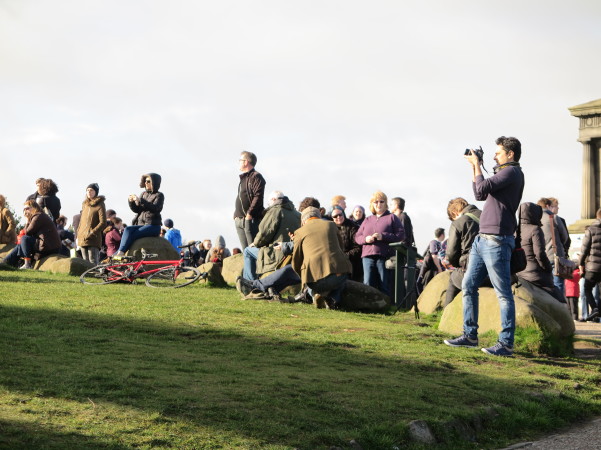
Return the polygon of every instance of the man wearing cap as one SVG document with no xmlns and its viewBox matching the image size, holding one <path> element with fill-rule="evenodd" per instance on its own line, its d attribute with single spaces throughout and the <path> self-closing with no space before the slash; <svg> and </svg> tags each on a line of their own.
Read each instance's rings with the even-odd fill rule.
<svg viewBox="0 0 601 450">
<path fill-rule="evenodd" d="M 300 276 L 303 286 L 307 286 L 316 306 L 321 307 L 329 306 L 334 309 L 340 305 L 342 292 L 346 281 L 352 270 L 351 263 L 342 250 L 342 243 L 335 224 L 330 221 L 321 220 L 319 209 L 312 207 L 308 207 L 303 210 L 301 217 L 301 227 L 294 233 L 294 248 L 292 256 L 292 266 L 295 272 Z"/>
</svg>

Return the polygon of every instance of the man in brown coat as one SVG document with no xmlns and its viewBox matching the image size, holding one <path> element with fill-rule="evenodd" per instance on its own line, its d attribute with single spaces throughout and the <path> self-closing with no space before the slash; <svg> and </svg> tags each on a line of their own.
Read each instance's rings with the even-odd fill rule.
<svg viewBox="0 0 601 450">
<path fill-rule="evenodd" d="M 352 270 L 351 263 L 342 250 L 341 239 L 333 222 L 321 220 L 320 210 L 311 206 L 303 210 L 301 217 L 301 227 L 294 233 L 294 248 L 292 258 L 292 266 L 295 272 L 300 276 L 302 284 L 307 286 L 315 304 L 319 307 L 323 307 L 327 297 L 329 307 L 335 308 L 340 305 L 341 295 L 346 281 Z"/>
<path fill-rule="evenodd" d="M 58 232 L 54 223 L 50 217 L 42 211 L 40 207 L 35 200 L 29 200 L 25 202 L 24 214 L 28 222 L 25 229 L 26 235 L 21 238 L 21 242 L 7 255 L 3 262 L 16 267 L 21 257 L 26 262 L 22 268 L 27 269 L 32 269 L 31 259 L 35 252 L 43 256 L 56 253 L 60 250 L 61 242 Z"/>
</svg>

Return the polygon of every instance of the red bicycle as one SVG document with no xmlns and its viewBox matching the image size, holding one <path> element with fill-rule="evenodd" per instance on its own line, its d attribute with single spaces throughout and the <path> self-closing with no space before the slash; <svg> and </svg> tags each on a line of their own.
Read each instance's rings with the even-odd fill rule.
<svg viewBox="0 0 601 450">
<path fill-rule="evenodd" d="M 83 284 L 94 285 L 101 285 L 119 282 L 136 283 L 138 279 L 144 279 L 147 286 L 155 288 L 177 288 L 190 285 L 202 277 L 206 278 L 207 274 L 201 272 L 196 268 L 185 265 L 190 261 L 183 256 L 185 251 L 181 250 L 181 260 L 165 260 L 151 261 L 147 259 L 159 257 L 157 254 L 151 254 L 142 249 L 142 260 L 133 261 L 133 256 L 124 256 L 109 263 L 98 265 L 86 271 L 81 275 L 80 280 Z M 196 243 L 191 243 L 178 248 L 188 248 Z"/>
</svg>

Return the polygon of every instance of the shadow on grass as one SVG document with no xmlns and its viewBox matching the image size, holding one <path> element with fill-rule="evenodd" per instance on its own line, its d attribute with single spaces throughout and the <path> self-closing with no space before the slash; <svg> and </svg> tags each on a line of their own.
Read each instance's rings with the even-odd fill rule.
<svg viewBox="0 0 601 450">
<path fill-rule="evenodd" d="M 539 416 L 539 423 L 561 414 L 568 422 L 581 414 L 581 409 L 594 406 L 567 396 L 535 409 L 525 400 L 533 389 L 464 371 L 445 356 L 433 356 L 430 360 L 408 358 L 401 355 L 386 358 L 355 350 L 355 345 L 338 342 L 308 343 L 287 335 L 283 339 L 273 335 L 248 335 L 202 323 L 197 326 L 176 326 L 141 320 L 124 320 L 80 312 L 9 307 L 0 307 L 0 336 L 5 345 L 0 346 L 0 384 L 10 392 L 45 398 L 60 398 L 75 401 L 108 402 L 148 414 L 159 414 L 152 420 L 161 422 L 156 434 L 178 421 L 193 424 L 186 444 L 198 447 L 204 436 L 211 436 L 213 446 L 232 446 L 232 436 L 237 436 L 243 446 L 277 445 L 310 448 L 337 445 L 356 439 L 367 449 L 389 447 L 406 437 L 406 423 L 417 418 L 441 424 L 453 419 L 477 416 L 492 406 L 501 412 L 501 428 L 497 440 L 537 427 L 524 420 L 515 426 L 515 417 L 503 418 L 503 409 L 518 417 L 522 407 L 525 419 Z M 475 363 L 485 364 L 490 360 L 474 356 Z M 88 438 L 82 436 L 79 444 L 86 446 Z M 487 446 L 482 440 L 477 446 Z"/>
<path fill-rule="evenodd" d="M 92 437 L 77 433 L 68 433 L 57 431 L 51 431 L 37 425 L 19 422 L 14 420 L 0 420 L 0 448 L 13 449 L 11 450 L 40 448 L 49 449 L 81 448 L 92 449 L 105 449 L 124 450 L 131 447 L 115 444 L 108 445 L 105 441 L 98 440 Z"/>
</svg>

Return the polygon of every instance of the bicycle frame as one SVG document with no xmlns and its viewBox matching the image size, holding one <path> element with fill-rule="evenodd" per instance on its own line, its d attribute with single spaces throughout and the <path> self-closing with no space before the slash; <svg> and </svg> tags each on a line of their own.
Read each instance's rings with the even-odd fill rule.
<svg viewBox="0 0 601 450">
<path fill-rule="evenodd" d="M 144 278 L 169 266 L 178 267 L 183 267 L 184 257 L 179 260 L 170 260 L 148 261 L 143 259 L 138 261 L 118 263 L 113 263 L 105 267 L 105 269 L 108 273 L 107 278 L 108 280 L 115 279 L 132 283 L 139 278 Z M 152 269 L 140 271 L 146 266 L 160 266 Z"/>
</svg>

